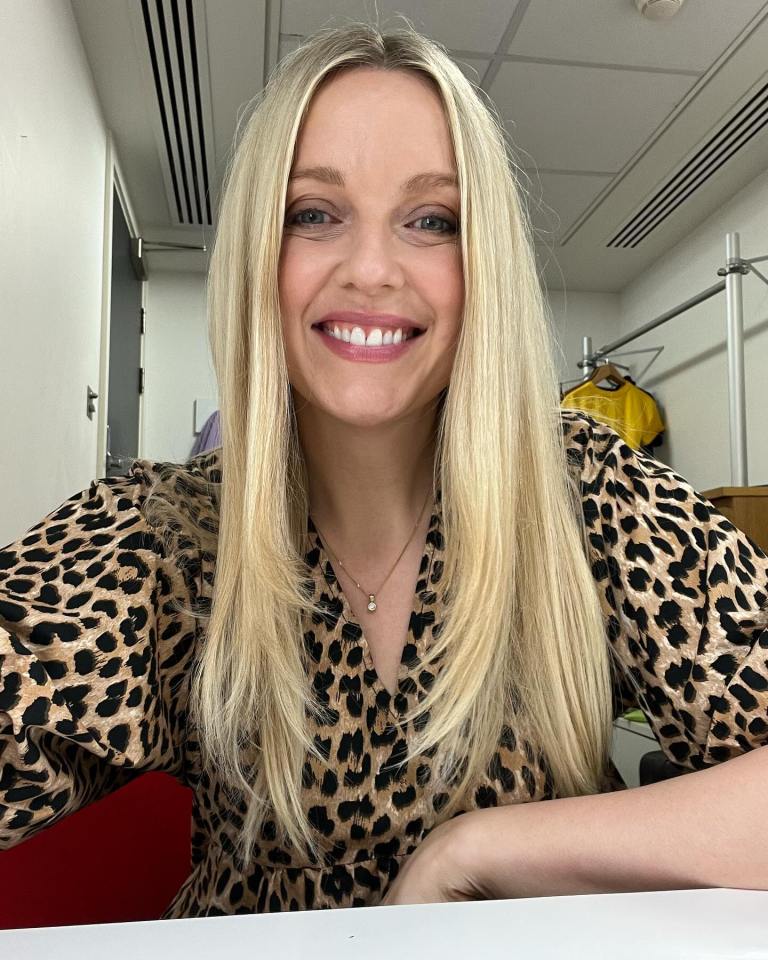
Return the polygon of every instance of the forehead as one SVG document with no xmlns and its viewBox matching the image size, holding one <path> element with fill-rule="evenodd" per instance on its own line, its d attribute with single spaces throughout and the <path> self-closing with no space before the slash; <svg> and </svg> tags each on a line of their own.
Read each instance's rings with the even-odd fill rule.
<svg viewBox="0 0 768 960">
<path fill-rule="evenodd" d="M 350 172 L 377 166 L 401 172 L 409 168 L 423 170 L 428 159 L 427 168 L 456 170 L 449 127 L 440 95 L 430 79 L 414 71 L 357 67 L 344 70 L 325 81 L 313 97 L 297 140 L 294 166 L 332 165 Z"/>
</svg>

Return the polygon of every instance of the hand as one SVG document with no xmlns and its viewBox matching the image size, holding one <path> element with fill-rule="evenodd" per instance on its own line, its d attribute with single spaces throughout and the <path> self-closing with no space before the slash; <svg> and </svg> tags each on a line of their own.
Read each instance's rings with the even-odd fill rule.
<svg viewBox="0 0 768 960">
<path fill-rule="evenodd" d="M 487 821 L 482 820 L 483 809 L 465 813 L 447 821 L 432 830 L 416 850 L 403 862 L 398 875 L 379 905 L 390 905 L 478 900 L 491 898 L 494 894 L 486 884 L 482 851 L 483 845 L 478 843 L 478 827 L 483 831 Z"/>
</svg>

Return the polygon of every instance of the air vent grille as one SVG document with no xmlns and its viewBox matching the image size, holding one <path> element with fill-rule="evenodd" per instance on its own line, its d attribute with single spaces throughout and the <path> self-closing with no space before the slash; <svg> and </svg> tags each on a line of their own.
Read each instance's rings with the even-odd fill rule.
<svg viewBox="0 0 768 960">
<path fill-rule="evenodd" d="M 140 0 L 166 156 L 171 207 L 181 225 L 212 225 L 207 148 L 203 109 L 194 13 L 192 0 L 156 0 L 153 6 L 148 0 Z"/>
<path fill-rule="evenodd" d="M 768 82 L 726 121 L 706 142 L 631 219 L 608 243 L 606 247 L 623 248 L 635 248 L 659 226 L 730 159 L 768 124 Z"/>
</svg>

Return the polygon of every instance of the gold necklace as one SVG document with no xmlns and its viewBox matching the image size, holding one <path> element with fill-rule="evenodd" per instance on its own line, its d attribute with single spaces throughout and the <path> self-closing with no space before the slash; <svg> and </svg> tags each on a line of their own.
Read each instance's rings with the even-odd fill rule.
<svg viewBox="0 0 768 960">
<path fill-rule="evenodd" d="M 313 523 L 319 535 L 324 542 L 329 553 L 337 560 L 339 564 L 351 578 L 361 592 L 368 597 L 367 609 L 372 613 L 376 611 L 377 607 L 376 594 L 363 589 L 347 569 L 339 558 L 330 550 L 327 540 L 321 532 L 317 524 L 313 518 Z M 428 490 L 423 506 L 417 519 L 411 534 L 403 549 L 384 580 L 376 592 L 379 593 L 402 557 L 414 536 L 417 527 L 422 517 L 428 501 L 431 490 Z"/>
</svg>

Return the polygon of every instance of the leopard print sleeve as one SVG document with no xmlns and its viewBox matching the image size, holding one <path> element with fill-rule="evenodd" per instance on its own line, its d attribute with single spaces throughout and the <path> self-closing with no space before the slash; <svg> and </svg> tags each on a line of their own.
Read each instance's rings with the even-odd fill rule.
<svg viewBox="0 0 768 960">
<path fill-rule="evenodd" d="M 582 499 L 593 572 L 607 626 L 608 638 L 627 674 L 639 687 L 638 701 L 668 759 L 685 768 L 698 770 L 768 744 L 768 556 L 669 466 L 626 445 L 613 430 L 578 412 L 562 413 L 569 453 L 580 465 Z"/>
<path fill-rule="evenodd" d="M 182 777 L 183 672 L 193 644 L 193 625 L 170 607 L 172 597 L 190 603 L 191 575 L 171 565 L 139 510 L 149 478 L 145 471 L 152 461 L 137 461 L 128 476 L 94 481 L 89 488 L 75 494 L 16 541 L 0 550 L 0 849 L 6 849 L 151 768 Z"/>
</svg>

